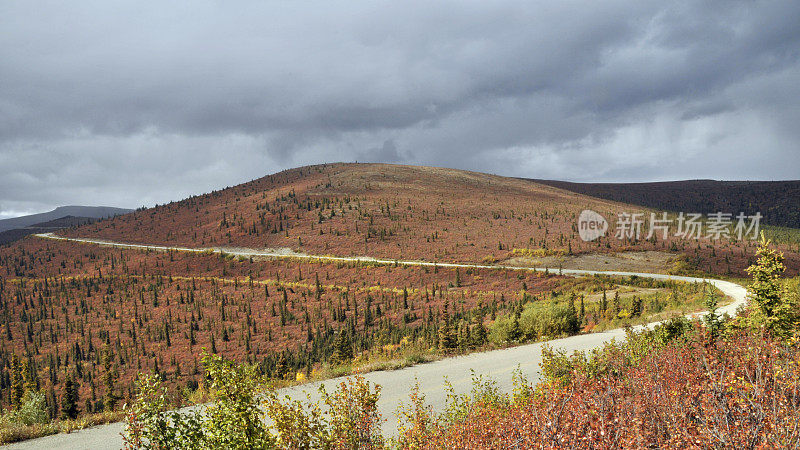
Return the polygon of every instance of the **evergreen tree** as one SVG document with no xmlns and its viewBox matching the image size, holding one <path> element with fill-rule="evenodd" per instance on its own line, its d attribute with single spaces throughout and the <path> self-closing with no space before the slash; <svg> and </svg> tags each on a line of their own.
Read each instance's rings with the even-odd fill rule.
<svg viewBox="0 0 800 450">
<path fill-rule="evenodd" d="M 715 295 L 708 293 L 706 295 L 706 306 L 709 312 L 703 317 L 703 321 L 708 329 L 712 340 L 716 340 L 722 327 L 722 321 L 718 313 L 718 301 Z"/>
<path fill-rule="evenodd" d="M 632 300 L 631 313 L 631 317 L 639 317 L 642 313 L 642 302 L 641 300 L 638 296 L 634 296 Z"/>
<path fill-rule="evenodd" d="M 753 277 L 753 281 L 748 287 L 757 310 L 758 314 L 755 318 L 766 330 L 778 337 L 787 337 L 800 323 L 800 314 L 798 314 L 796 300 L 783 289 L 780 279 L 781 274 L 785 271 L 784 257 L 781 252 L 769 248 L 770 243 L 762 231 L 760 244 L 756 254 L 758 258 L 757 262 L 745 270 Z"/>
<path fill-rule="evenodd" d="M 575 295 L 574 293 L 569 296 L 569 308 L 567 322 L 565 331 L 569 334 L 573 334 L 577 333 L 580 329 L 580 324 L 578 316 L 575 305 Z"/>
<path fill-rule="evenodd" d="M 73 381 L 71 375 L 67 375 L 64 384 L 64 392 L 62 398 L 61 412 L 64 419 L 73 419 L 77 417 L 79 411 L 78 406 L 78 391 L 79 387 L 77 383 Z"/>
<path fill-rule="evenodd" d="M 353 357 L 353 348 L 351 340 L 348 333 L 342 328 L 338 333 L 334 345 L 333 361 L 339 363 L 345 363 L 350 361 Z"/>
<path fill-rule="evenodd" d="M 476 318 L 476 323 L 472 330 L 472 334 L 473 346 L 479 347 L 487 343 L 487 330 L 483 323 L 483 319 L 481 315 Z"/>
<path fill-rule="evenodd" d="M 29 356 L 24 360 L 22 360 L 21 373 L 23 381 L 23 388 L 24 392 L 34 392 L 39 390 L 39 382 L 36 367 L 36 362 Z"/>
<path fill-rule="evenodd" d="M 606 313 L 608 305 L 607 294 L 606 290 L 604 288 L 600 307 L 600 311 L 604 314 Z"/>
<path fill-rule="evenodd" d="M 116 368 L 112 366 L 112 358 L 110 349 L 106 347 L 102 359 L 104 371 L 103 376 L 103 383 L 105 390 L 103 401 L 104 408 L 109 411 L 113 411 L 117 403 L 118 397 L 114 391 L 115 385 L 118 375 Z"/>
<path fill-rule="evenodd" d="M 445 318 L 439 328 L 438 333 L 438 340 L 439 348 L 443 350 L 447 350 L 455 348 L 457 345 L 457 337 L 452 327 L 449 322 L 448 318 Z"/>
<path fill-rule="evenodd" d="M 24 383 L 23 368 L 19 358 L 15 353 L 11 358 L 10 371 L 10 388 L 11 392 L 10 397 L 10 401 L 13 408 L 18 408 L 21 404 L 21 400 L 25 392 Z"/>
<path fill-rule="evenodd" d="M 275 378 L 284 379 L 289 371 L 289 369 L 285 352 L 280 352 L 273 374 Z"/>
<path fill-rule="evenodd" d="M 468 349 L 472 347 L 472 340 L 469 327 L 465 321 L 461 321 L 458 328 L 458 347 L 463 350 Z"/>
<path fill-rule="evenodd" d="M 49 417 L 52 419 L 56 418 L 58 414 L 58 403 L 55 391 L 52 383 L 48 383 L 46 398 L 47 405 Z"/>
<path fill-rule="evenodd" d="M 519 314 L 515 314 L 509 327 L 506 334 L 506 340 L 510 342 L 515 342 L 519 340 L 522 336 L 522 331 L 519 322 Z"/>
</svg>

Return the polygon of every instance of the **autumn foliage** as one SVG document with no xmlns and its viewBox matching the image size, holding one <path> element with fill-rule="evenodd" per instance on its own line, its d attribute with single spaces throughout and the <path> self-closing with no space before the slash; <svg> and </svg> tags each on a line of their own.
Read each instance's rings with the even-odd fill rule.
<svg viewBox="0 0 800 450">
<path fill-rule="evenodd" d="M 660 346 L 656 334 L 631 335 L 627 343 L 610 345 L 593 358 L 572 358 L 567 378 L 554 378 L 539 388 L 534 395 L 522 401 L 476 407 L 468 416 L 454 423 L 438 423 L 426 431 L 424 440 L 414 437 L 420 448 L 793 448 L 800 444 L 800 354 L 795 342 L 784 343 L 747 329 L 734 331 L 724 339 L 710 343 L 708 334 L 698 327 Z"/>
<path fill-rule="evenodd" d="M 646 238 L 646 231 L 637 239 L 616 239 L 613 229 L 620 212 L 637 213 L 650 218 L 646 208 L 589 197 L 526 180 L 451 169 L 383 164 L 324 164 L 287 170 L 232 187 L 145 209 L 61 233 L 76 237 L 107 239 L 124 242 L 202 247 L 290 248 L 294 251 L 317 255 L 368 256 L 392 259 L 411 259 L 442 262 L 496 262 L 514 256 L 514 250 L 547 254 L 575 254 L 654 250 L 684 255 L 689 269 L 715 273 L 744 275 L 742 271 L 752 262 L 756 244 L 749 240 L 680 239 L 674 236 Z M 581 211 L 587 208 L 598 212 L 608 219 L 612 228 L 607 236 L 591 242 L 584 242 L 578 235 L 577 220 Z M 794 251 L 786 262 L 792 274 L 800 267 L 800 258 Z"/>
</svg>

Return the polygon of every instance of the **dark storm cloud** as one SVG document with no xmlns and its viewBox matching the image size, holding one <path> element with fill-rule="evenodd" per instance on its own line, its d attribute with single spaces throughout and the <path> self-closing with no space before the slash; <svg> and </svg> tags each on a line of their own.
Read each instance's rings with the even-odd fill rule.
<svg viewBox="0 0 800 450">
<path fill-rule="evenodd" d="M 6 2 L 0 6 L 0 216 L 71 203 L 140 206 L 230 185 L 292 166 L 329 161 L 378 161 L 441 165 L 510 175 L 581 180 L 647 180 L 693 178 L 754 179 L 797 178 L 800 136 L 800 4 L 794 1 L 724 2 L 348 2 L 343 4 L 286 2 Z"/>
</svg>

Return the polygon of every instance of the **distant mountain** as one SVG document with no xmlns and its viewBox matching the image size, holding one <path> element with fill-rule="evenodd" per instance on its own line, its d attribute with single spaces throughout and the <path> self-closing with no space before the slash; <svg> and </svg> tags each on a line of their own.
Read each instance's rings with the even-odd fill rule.
<svg viewBox="0 0 800 450">
<path fill-rule="evenodd" d="M 753 214 L 759 212 L 764 216 L 763 223 L 796 228 L 800 228 L 800 180 L 784 181 L 733 181 L 693 180 L 666 182 L 632 183 L 576 183 L 560 181 L 535 179 L 531 181 L 586 195 L 619 202 L 633 204 L 662 210 L 704 214 L 716 212 Z"/>
<path fill-rule="evenodd" d="M 61 206 L 51 211 L 47 212 L 0 220 L 0 232 L 15 229 L 25 228 L 33 225 L 40 224 L 69 216 L 80 218 L 90 218 L 95 219 L 106 218 L 129 213 L 134 210 L 129 209 L 99 206 Z"/>
<path fill-rule="evenodd" d="M 5 245 L 23 238 L 31 234 L 50 232 L 61 229 L 91 223 L 98 220 L 94 218 L 67 216 L 61 218 L 46 222 L 25 227 L 8 230 L 0 232 L 0 245 Z"/>
<path fill-rule="evenodd" d="M 57 229 L 83 225 L 89 223 L 91 223 L 97 220 L 96 218 L 88 217 L 65 216 L 60 218 L 45 222 L 32 225 L 26 228 L 38 228 L 45 229 L 50 228 Z"/>
</svg>

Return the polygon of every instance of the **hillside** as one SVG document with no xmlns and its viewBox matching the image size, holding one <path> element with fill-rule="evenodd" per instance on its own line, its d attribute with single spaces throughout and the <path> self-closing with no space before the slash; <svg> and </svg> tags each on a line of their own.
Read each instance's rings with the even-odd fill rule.
<svg viewBox="0 0 800 450">
<path fill-rule="evenodd" d="M 577 237 L 574 227 L 578 212 L 587 207 L 609 214 L 619 209 L 617 204 L 511 178 L 447 169 L 376 164 L 333 164 L 292 169 L 223 190 L 152 208 L 78 230 L 73 233 L 127 241 L 195 246 L 225 246 L 263 248 L 289 247 L 295 250 L 315 254 L 362 255 L 447 261 L 476 261 L 514 247 L 567 248 L 567 240 Z"/>
<path fill-rule="evenodd" d="M 561 264 L 553 261 L 529 258 L 521 261 L 515 256 L 544 256 L 654 250 L 675 255 L 683 254 L 688 267 L 715 273 L 743 274 L 742 270 L 751 263 L 754 246 L 751 242 L 694 240 L 688 241 L 675 238 L 646 240 L 646 227 L 640 239 L 617 239 L 613 234 L 618 213 L 649 212 L 644 208 L 596 198 L 525 180 L 450 169 L 380 164 L 330 164 L 291 169 L 230 188 L 139 211 L 68 232 L 69 236 L 101 238 L 125 242 L 207 247 L 289 248 L 296 252 L 345 256 L 366 256 L 448 262 L 490 262 L 514 258 L 514 262 L 530 264 Z M 610 228 L 606 236 L 591 242 L 583 242 L 578 235 L 577 216 L 585 209 L 595 210 L 608 219 Z"/>
<path fill-rule="evenodd" d="M 452 340 L 444 349 L 483 347 L 488 341 L 484 330 L 483 338 L 473 330 L 521 304 L 559 294 L 567 287 L 562 276 L 480 269 L 453 269 L 255 258 L 238 258 L 209 253 L 162 252 L 122 249 L 29 237 L 0 250 L 0 407 L 14 406 L 13 378 L 21 372 L 45 394 L 51 417 L 57 417 L 67 376 L 79 384 L 79 409 L 85 413 L 98 412 L 131 399 L 136 373 L 155 371 L 179 391 L 185 387 L 191 393 L 201 379 L 198 356 L 204 348 L 232 359 L 258 363 L 265 374 L 277 379 L 294 379 L 297 372 L 309 377 L 325 371 L 331 361 L 344 361 L 337 355 L 343 338 L 350 349 L 346 361 L 356 358 L 360 367 L 403 365 L 424 360 L 430 348 L 436 349 L 440 330 L 445 323 Z"/>
<path fill-rule="evenodd" d="M 785 227 L 800 228 L 800 180 L 786 181 L 733 181 L 693 180 L 666 182 L 638 183 L 577 183 L 539 179 L 531 181 L 582 194 L 618 202 L 634 204 L 661 210 L 707 213 L 724 212 L 754 214 L 759 211 L 764 217 L 764 223 Z"/>
</svg>

